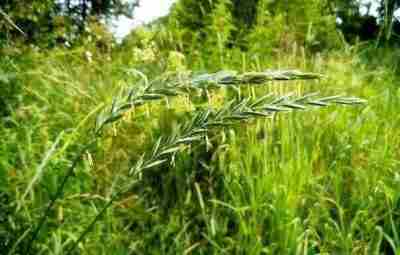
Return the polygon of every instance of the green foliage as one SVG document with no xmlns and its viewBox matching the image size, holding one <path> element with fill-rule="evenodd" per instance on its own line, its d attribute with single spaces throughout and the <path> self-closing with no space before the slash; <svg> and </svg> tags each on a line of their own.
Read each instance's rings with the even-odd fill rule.
<svg viewBox="0 0 400 255">
<path fill-rule="evenodd" d="M 40 35 L 48 32 L 50 26 L 54 8 L 55 8 L 55 4 L 53 0 L 40 1 L 38 0 L 32 0 L 27 2 L 23 1 L 5 1 L 0 4 L 0 7 L 3 13 L 0 23 L 1 30 L 0 35 L 0 40 L 12 40 L 15 38 L 22 38 L 26 37 L 31 39 L 33 41 L 41 40 Z M 11 20 L 19 29 L 9 23 Z M 9 20 L 5 19 L 3 15 L 7 15 Z M 23 31 L 24 35 L 20 32 Z"/>
<path fill-rule="evenodd" d="M 249 28 L 253 26 L 256 20 L 257 16 L 257 7 L 260 0 L 231 0 L 233 7 L 232 15 L 235 19 L 235 23 L 237 27 L 242 28 Z"/>
<path fill-rule="evenodd" d="M 214 8 L 215 4 L 215 1 L 204 0 L 200 1 L 181 0 L 174 5 L 167 20 L 168 30 L 174 41 L 176 46 L 175 50 L 184 51 L 188 52 L 198 47 L 200 43 L 208 38 L 206 28 L 210 23 L 210 14 Z"/>
<path fill-rule="evenodd" d="M 101 19 L 108 19 L 123 15 L 126 16 L 131 16 L 134 8 L 138 5 L 138 1 L 131 1 L 109 0 L 102 1 L 94 0 L 73 1 L 69 0 L 64 1 L 46 0 L 31 0 L 27 1 L 7 0 L 0 3 L 1 16 L 0 23 L 0 43 L 4 44 L 11 43 L 18 46 L 17 41 L 32 43 L 44 47 L 53 47 L 58 44 L 62 44 L 67 43 L 72 44 L 77 38 L 87 31 L 87 26 L 94 20 L 99 23 Z"/>
<path fill-rule="evenodd" d="M 3 57 L 0 62 L 0 118 L 7 116 L 13 112 L 16 108 L 20 100 L 20 96 L 22 89 L 22 85 L 18 76 L 18 67 L 13 59 L 8 57 Z"/>
<path fill-rule="evenodd" d="M 231 6 L 229 0 L 220 0 L 212 11 L 210 15 L 209 20 L 210 24 L 204 29 L 207 37 L 204 41 L 203 46 L 205 46 L 203 52 L 207 54 L 211 58 L 215 57 L 215 59 L 211 59 L 209 60 L 219 62 L 221 67 L 224 65 L 225 49 L 230 41 L 232 33 L 235 28 L 232 17 L 230 13 Z"/>
<path fill-rule="evenodd" d="M 268 49 L 276 48 L 289 49 L 295 43 L 303 46 L 311 51 L 336 48 L 339 44 L 336 29 L 336 17 L 329 14 L 325 9 L 325 2 L 320 0 L 306 1 L 301 0 L 291 1 L 287 4 L 283 1 L 272 2 L 263 0 L 259 4 L 258 20 L 253 33 L 250 37 L 249 41 L 253 42 L 262 41 L 270 42 Z M 255 53 L 262 49 L 256 46 Z"/>
<path fill-rule="evenodd" d="M 179 50 L 189 53 L 199 51 L 222 64 L 223 55 L 235 48 L 260 54 L 271 54 L 275 48 L 290 50 L 294 44 L 300 45 L 311 51 L 320 51 L 324 49 L 333 49 L 341 46 L 341 40 L 336 28 L 336 16 L 329 11 L 326 1 L 322 0 L 305 1 L 301 0 L 287 2 L 283 1 L 270 1 L 266 0 L 254 1 L 212 1 L 212 5 L 203 2 L 185 0 L 177 2 L 168 18 L 168 29 L 177 43 Z M 218 47 L 203 47 L 203 42 L 214 44 Z M 219 49 L 214 52 L 208 52 L 203 49 Z"/>
<path fill-rule="evenodd" d="M 176 3 L 173 8 L 171 15 L 171 22 L 175 23 L 176 21 L 181 26 L 188 29 L 193 31 L 196 30 L 200 30 L 205 27 L 209 23 L 208 16 L 214 7 L 217 1 L 202 0 L 198 1 L 185 0 L 181 0 Z"/>
</svg>

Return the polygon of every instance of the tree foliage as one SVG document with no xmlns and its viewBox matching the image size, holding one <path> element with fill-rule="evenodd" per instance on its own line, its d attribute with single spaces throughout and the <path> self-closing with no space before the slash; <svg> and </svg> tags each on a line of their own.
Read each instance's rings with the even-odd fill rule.
<svg viewBox="0 0 400 255">
<path fill-rule="evenodd" d="M 137 0 L 126 1 L 122 0 L 83 0 L 79 1 L 67 0 L 63 1 L 57 0 L 4 0 L 0 2 L 0 6 L 3 16 L 0 20 L 0 40 L 5 41 L 14 41 L 18 39 L 22 39 L 35 44 L 63 42 L 67 40 L 72 40 L 84 32 L 87 25 L 90 20 L 105 20 L 109 18 L 122 15 L 132 17 L 134 8 L 139 4 Z"/>
<path fill-rule="evenodd" d="M 230 0 L 224 16 L 219 19 L 230 18 L 233 29 L 226 29 L 229 38 L 227 42 L 228 46 L 236 46 L 242 49 L 254 48 L 261 49 L 268 44 L 269 50 L 274 47 L 281 47 L 294 42 L 313 50 L 325 49 L 335 47 L 341 43 L 342 33 L 347 42 L 353 43 L 359 40 L 373 40 L 378 39 L 393 40 L 395 34 L 400 33 L 400 24 L 394 16 L 394 12 L 400 7 L 400 0 L 379 0 L 378 17 L 372 9 L 372 4 L 367 1 L 350 0 L 246 0 Z M 207 27 L 212 26 L 212 16 L 221 0 L 203 0 L 199 1 L 189 0 L 180 0 L 176 4 L 169 18 L 177 27 L 181 34 L 181 41 L 193 45 L 194 41 L 203 41 L 207 36 L 214 37 Z M 259 47 L 260 43 L 264 45 Z"/>
<path fill-rule="evenodd" d="M 337 39 L 332 38 L 337 36 L 334 14 L 330 13 L 326 7 L 328 0 L 299 0 L 283 1 L 261 0 L 216 0 L 212 1 L 206 0 L 201 1 L 181 0 L 176 3 L 169 18 L 169 25 L 175 27 L 179 35 L 176 40 L 188 44 L 180 48 L 190 49 L 195 44 L 203 45 L 203 41 L 212 41 L 216 38 L 221 37 L 228 48 L 239 48 L 243 50 L 252 49 L 264 52 L 271 49 L 295 42 L 301 45 L 317 49 L 330 47 L 336 43 Z M 217 23 L 224 24 L 225 29 L 219 29 Z"/>
<path fill-rule="evenodd" d="M 257 15 L 257 7 L 260 0 L 232 0 L 233 9 L 232 13 L 233 17 L 235 17 L 237 25 L 242 26 L 248 28 L 254 25 Z"/>
</svg>

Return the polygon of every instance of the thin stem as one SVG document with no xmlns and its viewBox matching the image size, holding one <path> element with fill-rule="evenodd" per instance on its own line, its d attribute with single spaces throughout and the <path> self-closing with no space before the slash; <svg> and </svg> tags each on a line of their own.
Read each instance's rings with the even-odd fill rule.
<svg viewBox="0 0 400 255">
<path fill-rule="evenodd" d="M 103 215 L 106 211 L 113 203 L 117 195 L 116 195 L 107 202 L 107 203 L 102 209 L 95 217 L 92 221 L 86 228 L 79 237 L 74 243 L 71 247 L 71 248 L 67 250 L 65 254 L 67 255 L 74 251 L 79 243 L 82 241 L 91 230 L 96 223 Z"/>
<path fill-rule="evenodd" d="M 78 238 L 66 252 L 65 254 L 67 255 L 74 251 L 80 242 L 82 242 L 84 239 L 90 232 L 94 226 L 100 219 L 117 198 L 124 194 L 126 189 L 122 189 L 122 190 L 113 195 L 106 204 L 101 210 L 94 218 L 91 222 L 84 230 L 80 236 Z M 133 184 L 137 183 L 138 182 L 133 182 L 134 183 L 127 186 L 132 188 Z"/>
<path fill-rule="evenodd" d="M 8 13 L 5 13 L 0 7 L 0 14 L 3 15 L 7 22 L 18 31 L 23 35 L 26 36 L 26 33 L 13 22 L 9 15 L 6 14 Z"/>
<path fill-rule="evenodd" d="M 27 247 L 25 251 L 26 254 L 29 254 L 33 243 L 37 238 L 39 234 L 41 229 L 44 225 L 53 207 L 57 200 L 61 197 L 67 182 L 68 182 L 69 178 L 74 175 L 74 170 L 80 161 L 82 156 L 88 148 L 92 145 L 93 145 L 96 140 L 89 142 L 74 159 L 72 164 L 68 170 L 61 183 L 57 188 L 57 190 L 55 194 L 50 201 L 42 217 L 41 217 L 37 226 L 34 230 L 28 243 Z"/>
</svg>

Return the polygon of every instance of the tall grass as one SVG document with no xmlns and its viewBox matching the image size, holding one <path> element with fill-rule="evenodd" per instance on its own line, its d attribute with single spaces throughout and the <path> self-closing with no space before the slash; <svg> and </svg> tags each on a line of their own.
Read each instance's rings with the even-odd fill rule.
<svg viewBox="0 0 400 255">
<path fill-rule="evenodd" d="M 53 52 L 49 54 L 33 53 L 24 60 L 34 62 L 28 69 L 18 70 L 16 74 L 23 87 L 21 101 L 1 124 L 0 161 L 0 175 L 2 207 L 0 211 L 0 247 L 7 253 L 25 254 L 26 247 L 33 254 L 65 254 L 69 251 L 84 254 L 314 254 L 323 253 L 354 254 L 396 254 L 399 248 L 398 219 L 400 121 L 397 112 L 400 93 L 395 81 L 397 72 L 387 51 L 379 53 L 383 61 L 374 65 L 366 62 L 369 52 L 330 53 L 307 58 L 297 49 L 292 54 L 272 60 L 246 55 L 230 60 L 224 57 L 225 67 L 235 70 L 260 72 L 269 68 L 288 67 L 326 74 L 318 81 L 273 82 L 263 86 L 243 86 L 238 90 L 234 89 L 240 78 L 246 82 L 259 80 L 260 76 L 250 80 L 229 72 L 187 80 L 187 76 L 180 77 L 179 84 L 185 84 L 176 99 L 176 91 L 155 89 L 147 92 L 152 103 L 134 107 L 129 91 L 146 91 L 146 82 L 133 68 L 139 68 L 148 77 L 158 76 L 165 63 L 135 64 L 122 55 L 110 61 L 95 59 L 91 64 L 84 59 L 84 52 Z M 325 106 L 324 100 L 296 99 L 313 91 L 320 91 L 320 95 L 347 94 L 369 99 L 366 106 L 346 108 L 330 107 L 318 110 L 271 115 L 271 111 L 304 108 L 304 101 Z M 207 114 L 217 126 L 223 124 L 213 119 L 219 112 L 207 109 L 222 108 L 231 98 L 237 98 L 225 110 L 224 117 L 241 102 L 243 107 L 228 120 L 237 124 L 210 129 L 206 134 L 203 126 L 193 137 L 193 124 Z M 229 81 L 228 90 L 203 91 L 222 81 Z M 156 85 L 165 84 L 176 85 L 171 75 L 163 75 Z M 268 94 L 285 95 L 291 92 L 294 99 L 283 97 L 273 105 L 275 97 L 261 97 Z M 256 118 L 249 123 L 235 122 L 240 119 L 266 114 L 267 119 Z M 254 106 L 265 106 L 250 111 L 249 107 L 259 98 L 266 100 Z M 200 87 L 198 96 L 184 87 L 189 85 Z M 95 137 L 87 134 L 101 134 L 101 139 L 84 148 Z M 38 225 L 42 225 L 33 239 L 32 234 Z M 203 115 L 193 116 L 192 111 L 202 111 Z M 339 98 L 330 98 L 340 103 L 347 103 Z M 166 100 L 162 93 L 175 99 Z M 64 176 L 70 176 L 63 186 Z M 190 138 L 181 144 L 175 142 Z M 193 62 L 194 67 L 203 65 Z M 65 171 L 73 168 L 70 175 Z"/>
</svg>

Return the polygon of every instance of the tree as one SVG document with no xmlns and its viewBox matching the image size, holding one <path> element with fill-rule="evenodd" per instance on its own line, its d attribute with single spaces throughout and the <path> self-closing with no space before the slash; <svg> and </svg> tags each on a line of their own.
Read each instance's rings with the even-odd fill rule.
<svg viewBox="0 0 400 255">
<path fill-rule="evenodd" d="M 400 7 L 400 0 L 381 0 L 379 10 L 378 8 L 381 24 L 381 31 L 382 31 L 380 40 L 383 36 L 384 41 L 388 42 L 392 40 L 393 38 L 393 34 L 399 35 L 400 33 L 400 24 L 399 20 L 395 17 L 395 13 Z"/>
<path fill-rule="evenodd" d="M 84 32 L 89 19 L 104 20 L 121 15 L 132 17 L 134 8 L 138 6 L 140 0 L 132 0 L 128 1 L 122 0 L 81 0 L 77 1 L 67 0 L 2 0 L 0 3 L 0 8 L 26 35 L 22 37 L 20 31 L 10 24 L 4 19 L 0 19 L 0 40 L 13 40 L 21 38 L 29 42 L 36 43 L 52 41 L 56 41 L 60 36 L 57 32 L 58 28 L 64 30 L 66 34 L 61 36 L 68 39 L 75 38 Z"/>
<path fill-rule="evenodd" d="M 88 19 L 88 17 L 95 17 L 99 19 L 102 18 L 106 19 L 112 17 L 121 16 L 133 17 L 133 9 L 138 6 L 140 0 L 123 1 L 125 0 L 80 0 L 77 4 L 76 1 L 66 0 L 68 1 L 59 2 L 58 5 L 59 9 L 63 11 L 69 16 L 73 18 L 75 24 L 82 30 L 83 30 Z"/>
<path fill-rule="evenodd" d="M 49 23 L 52 18 L 53 11 L 55 7 L 55 4 L 53 0 L 32 0 L 26 1 L 6 0 L 0 2 L 0 7 L 2 11 L 8 18 L 8 20 L 3 17 L 0 21 L 0 38 L 4 40 L 7 39 L 13 39 L 16 37 L 21 37 L 22 34 L 17 27 L 25 33 L 25 38 L 33 39 L 37 33 L 49 32 L 47 30 L 51 27 Z M 11 24 L 11 20 L 15 25 L 15 26 Z"/>
<path fill-rule="evenodd" d="M 256 20 L 257 14 L 257 8 L 259 0 L 231 0 L 233 8 L 232 13 L 233 17 L 235 17 L 237 26 L 240 27 L 249 28 L 253 26 Z"/>
<path fill-rule="evenodd" d="M 198 46 L 198 43 L 206 40 L 208 36 L 206 29 L 211 23 L 211 14 L 215 8 L 216 1 L 206 0 L 178 0 L 173 6 L 170 14 L 166 20 L 168 26 L 168 30 L 175 44 L 175 50 L 184 51 L 191 51 L 193 48 Z"/>
<path fill-rule="evenodd" d="M 232 17 L 230 13 L 231 2 L 228 0 L 220 0 L 216 5 L 212 12 L 210 16 L 210 23 L 206 30 L 208 36 L 205 42 L 205 47 L 209 52 L 209 58 L 216 56 L 221 66 L 225 65 L 224 64 L 224 50 L 228 43 L 230 39 L 232 32 L 236 28 L 233 24 Z"/>
<path fill-rule="evenodd" d="M 340 20 L 338 27 L 343 33 L 348 42 L 352 42 L 357 39 L 364 40 L 373 40 L 377 39 L 384 42 L 394 41 L 398 40 L 398 37 L 393 37 L 394 34 L 400 34 L 400 22 L 396 19 L 394 14 L 400 7 L 400 0 L 381 0 L 377 1 L 379 5 L 378 12 L 378 16 L 370 12 L 371 8 L 371 1 L 343 0 L 331 1 L 330 7 L 331 11 L 335 13 Z M 360 12 L 361 7 L 365 7 L 367 11 L 362 13 Z"/>
</svg>

